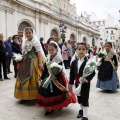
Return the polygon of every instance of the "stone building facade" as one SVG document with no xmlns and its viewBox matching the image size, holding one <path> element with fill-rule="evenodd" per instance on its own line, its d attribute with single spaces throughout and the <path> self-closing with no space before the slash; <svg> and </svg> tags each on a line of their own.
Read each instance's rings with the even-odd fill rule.
<svg viewBox="0 0 120 120">
<path fill-rule="evenodd" d="M 109 27 L 113 27 L 114 25 L 114 17 L 109 14 L 106 14 L 106 18 L 102 19 L 99 18 L 99 20 L 97 17 L 93 17 L 89 22 L 92 26 L 94 26 L 99 29 L 100 33 L 100 37 L 99 42 L 102 42 L 104 44 L 105 43 L 107 38 L 106 33 L 106 28 Z M 92 16 L 92 15 L 91 14 L 91 16 Z"/>
<path fill-rule="evenodd" d="M 120 34 L 120 29 L 117 27 L 106 27 L 105 30 L 106 37 L 106 41 L 112 42 L 113 46 L 117 48 L 118 46 L 120 49 L 120 36 L 119 32 Z"/>
<path fill-rule="evenodd" d="M 38 38 L 43 37 L 45 42 L 49 39 L 47 38 L 53 37 L 59 40 L 60 42 L 60 38 L 61 34 L 59 29 L 59 25 L 62 23 L 64 23 L 67 27 L 67 32 L 65 33 L 66 39 L 67 40 L 73 40 L 78 42 L 82 42 L 83 41 L 89 44 L 93 43 L 92 42 L 92 37 L 93 33 L 94 35 L 95 44 L 97 45 L 100 35 L 98 29 L 92 26 L 88 23 L 80 20 L 80 18 L 76 13 L 76 7 L 70 3 L 70 0 L 0 0 L 0 21 L 1 19 L 0 26 L 0 32 L 3 32 L 5 37 L 5 39 L 10 35 L 18 34 L 22 36 L 23 29 L 28 26 L 34 28 L 37 34 Z"/>
</svg>

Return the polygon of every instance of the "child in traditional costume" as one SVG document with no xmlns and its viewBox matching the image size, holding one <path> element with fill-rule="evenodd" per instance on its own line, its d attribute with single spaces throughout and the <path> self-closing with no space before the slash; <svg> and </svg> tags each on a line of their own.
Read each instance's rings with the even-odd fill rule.
<svg viewBox="0 0 120 120">
<path fill-rule="evenodd" d="M 22 61 L 19 68 L 17 77 L 15 86 L 14 97 L 18 99 L 25 100 L 32 100 L 37 98 L 38 92 L 39 83 L 38 81 L 39 79 L 42 75 L 44 67 L 43 62 L 44 64 L 44 53 L 43 51 L 40 43 L 36 36 L 35 32 L 32 27 L 27 27 L 26 29 L 25 27 L 24 33 L 22 47 L 23 60 Z"/>
<path fill-rule="evenodd" d="M 105 45 L 106 53 L 103 54 L 105 54 L 102 58 L 100 62 L 102 63 L 99 65 L 98 75 L 98 79 L 97 82 L 96 87 L 104 90 L 117 90 L 117 82 L 119 85 L 118 81 L 119 82 L 117 74 L 118 63 L 116 55 L 113 51 L 112 48 L 112 44 L 111 42 L 107 42 Z M 100 57 L 100 54 L 97 56 Z"/>
<path fill-rule="evenodd" d="M 41 84 L 39 88 L 39 92 L 37 100 L 37 106 L 43 106 L 46 110 L 45 115 L 49 115 L 55 110 L 60 109 L 64 107 L 66 107 L 72 102 L 74 102 L 75 104 L 76 100 L 75 95 L 71 92 L 69 90 L 69 83 L 67 78 L 65 74 L 65 69 L 63 69 L 63 62 L 62 58 L 60 54 L 61 52 L 59 51 L 60 49 L 57 44 L 56 42 L 51 41 L 48 46 L 49 52 L 50 55 L 48 57 L 46 61 L 46 66 L 44 70 L 44 72 L 41 78 L 42 80 Z"/>
<path fill-rule="evenodd" d="M 88 111 L 89 101 L 88 103 L 89 98 L 90 84 L 90 82 L 95 75 L 95 71 L 91 74 L 85 78 L 83 78 L 81 79 L 82 75 L 83 77 L 83 71 L 86 65 L 88 60 L 86 56 L 85 55 L 87 51 L 87 46 L 83 43 L 78 43 L 76 50 L 76 56 L 75 54 L 74 58 L 72 58 L 70 70 L 70 80 L 69 82 L 71 86 L 70 86 L 72 90 L 72 86 L 74 83 L 74 79 L 75 81 L 75 87 L 77 88 L 79 85 L 81 81 L 82 83 L 82 88 L 81 86 L 80 96 L 77 96 L 78 100 L 79 105 L 80 103 L 81 109 L 79 111 L 78 116 L 77 114 L 77 118 L 82 118 L 82 120 L 88 120 Z"/>
</svg>

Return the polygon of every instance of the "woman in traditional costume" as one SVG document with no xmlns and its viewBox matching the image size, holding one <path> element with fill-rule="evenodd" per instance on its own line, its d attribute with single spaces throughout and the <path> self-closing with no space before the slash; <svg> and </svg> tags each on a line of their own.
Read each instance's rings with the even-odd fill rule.
<svg viewBox="0 0 120 120">
<path fill-rule="evenodd" d="M 16 81 L 14 95 L 15 98 L 23 100 L 32 100 L 37 98 L 38 93 L 39 81 L 38 81 L 39 79 L 42 75 L 44 67 L 44 53 L 43 51 L 40 43 L 36 36 L 35 32 L 32 27 L 27 27 L 26 29 L 25 27 L 24 33 L 22 47 L 23 60 L 21 61 Z"/>
<path fill-rule="evenodd" d="M 108 42 L 105 44 L 106 54 L 101 60 L 101 63 L 99 67 L 98 74 L 98 78 L 97 82 L 96 87 L 104 90 L 117 90 L 117 81 L 118 83 L 117 74 L 118 63 L 116 55 L 112 50 L 112 43 L 110 42 Z"/>
</svg>

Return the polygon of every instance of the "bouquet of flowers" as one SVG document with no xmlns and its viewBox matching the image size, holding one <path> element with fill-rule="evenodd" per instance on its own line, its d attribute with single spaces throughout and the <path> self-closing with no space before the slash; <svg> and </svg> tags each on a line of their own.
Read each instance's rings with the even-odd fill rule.
<svg viewBox="0 0 120 120">
<path fill-rule="evenodd" d="M 107 54 L 105 52 L 101 52 L 96 54 L 98 55 L 96 57 L 98 58 L 97 65 L 97 70 L 99 70 L 99 68 L 102 63 L 101 59 L 106 57 Z"/>
<path fill-rule="evenodd" d="M 103 58 L 105 55 L 105 53 L 97 53 L 97 55 L 99 58 Z"/>
<path fill-rule="evenodd" d="M 96 63 L 94 61 L 90 60 L 89 60 L 86 65 L 83 71 L 83 74 L 81 78 L 80 77 L 80 81 L 81 79 L 86 77 L 92 74 L 94 71 L 96 67 Z M 78 96 L 80 96 L 81 86 L 82 86 L 82 82 L 80 82 L 78 87 L 74 90 L 74 93 Z"/>
<path fill-rule="evenodd" d="M 43 84 L 41 86 L 46 89 L 47 89 L 50 84 L 50 91 L 53 92 L 53 90 L 54 90 L 52 86 L 51 81 L 55 84 L 53 85 L 57 85 L 55 86 L 62 91 L 66 92 L 66 97 L 70 99 L 71 101 L 71 103 L 76 103 L 76 97 L 72 91 L 70 91 L 69 83 L 68 80 L 64 75 L 63 73 L 62 75 L 62 71 L 63 67 L 62 66 L 55 62 L 53 63 L 51 63 L 50 68 L 50 75 L 46 80 L 45 78 L 45 83 L 43 80 Z M 60 83 L 58 82 L 57 78 L 51 78 L 54 76 L 60 73 L 60 75 L 64 80 L 64 82 L 66 86 L 64 86 Z"/>
<path fill-rule="evenodd" d="M 51 64 L 50 67 L 50 75 L 44 83 L 43 86 L 45 88 L 47 88 L 50 83 L 52 76 L 54 76 L 62 71 L 62 66 L 57 64 L 57 62 L 56 64 L 55 62 Z"/>
<path fill-rule="evenodd" d="M 23 58 L 21 54 L 14 54 L 13 56 L 13 60 L 16 62 L 20 62 L 22 59 Z"/>
</svg>

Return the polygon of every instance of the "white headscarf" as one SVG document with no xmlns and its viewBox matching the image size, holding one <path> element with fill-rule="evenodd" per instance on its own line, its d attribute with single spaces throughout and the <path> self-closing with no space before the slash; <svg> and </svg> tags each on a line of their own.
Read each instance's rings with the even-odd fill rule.
<svg viewBox="0 0 120 120">
<path fill-rule="evenodd" d="M 26 44 L 27 39 L 28 40 L 26 36 L 25 35 L 25 30 L 28 29 L 32 30 L 33 32 L 33 36 L 32 40 L 38 41 L 40 44 L 40 41 L 38 39 L 34 29 L 31 27 L 26 27 L 23 32 L 23 35 L 22 42 L 23 40 L 22 45 L 22 51 L 24 51 L 24 48 Z M 45 54 L 42 48 L 41 44 L 40 45 L 40 49 L 41 53 L 45 58 Z"/>
<path fill-rule="evenodd" d="M 61 59 L 62 59 L 61 50 L 57 43 L 54 41 L 50 41 L 50 43 L 53 43 L 57 46 L 57 50 L 58 48 L 57 54 L 60 58 Z M 67 74 L 65 68 L 64 63 L 62 64 L 63 70 L 63 71 L 67 78 Z M 49 55 L 50 55 L 50 54 L 49 53 Z"/>
<path fill-rule="evenodd" d="M 57 47 L 58 51 L 57 52 L 58 56 L 62 59 L 61 50 L 57 43 L 56 42 L 52 40 L 51 42 L 50 40 L 50 43 L 54 43 Z"/>
</svg>

